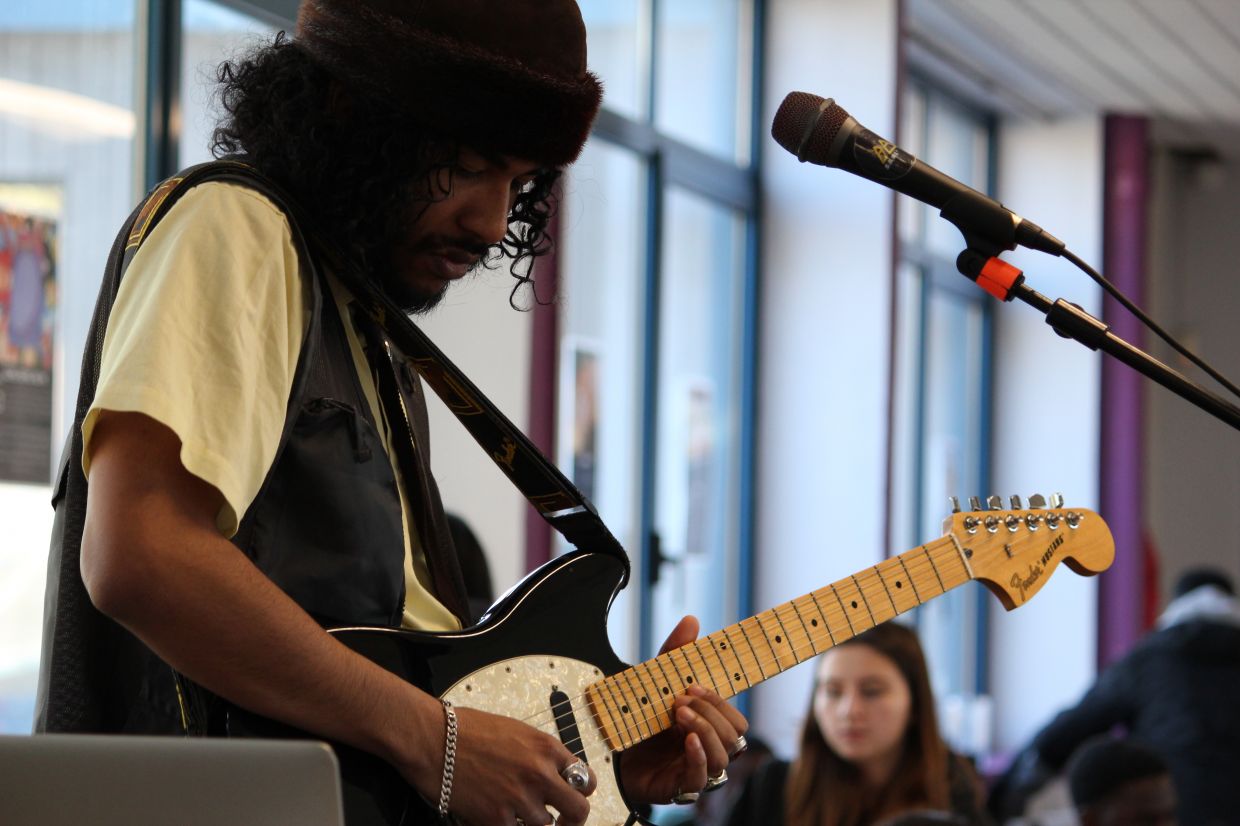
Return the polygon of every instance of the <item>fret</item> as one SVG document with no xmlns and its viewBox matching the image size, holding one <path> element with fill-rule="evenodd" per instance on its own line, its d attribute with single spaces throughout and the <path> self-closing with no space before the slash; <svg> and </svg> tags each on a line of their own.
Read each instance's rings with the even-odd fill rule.
<svg viewBox="0 0 1240 826">
<path fill-rule="evenodd" d="M 972 578 L 956 544 L 949 538 L 939 543 L 936 555 L 938 563 L 936 567 L 946 583 L 946 591 L 968 581 Z"/>
<path fill-rule="evenodd" d="M 755 658 L 755 663 L 763 680 L 769 677 L 762 665 L 763 659 L 757 652 L 753 644 L 753 635 L 748 626 L 758 625 L 758 630 L 762 632 L 762 639 L 767 642 L 768 648 L 770 647 L 769 641 L 765 637 L 765 632 L 755 618 L 740 621 L 737 626 L 742 634 Z M 771 648 L 771 654 L 774 655 L 774 650 Z"/>
<path fill-rule="evenodd" d="M 685 651 L 685 647 L 673 649 L 673 652 L 679 653 L 684 660 L 688 671 L 688 676 L 681 672 L 677 668 L 683 686 L 687 687 L 695 682 L 701 683 L 700 678 L 696 672 L 690 659 Z"/>
<path fill-rule="evenodd" d="M 813 601 L 826 629 L 832 646 L 836 645 L 837 642 L 829 620 L 817 596 L 817 592 L 811 592 L 809 595 Z"/>
<path fill-rule="evenodd" d="M 874 626 L 883 621 L 877 618 L 869 599 L 856 575 L 852 575 L 851 579 L 853 584 L 862 598 L 862 600 L 870 616 L 871 622 Z M 885 620 L 890 617 L 884 617 Z"/>
<path fill-rule="evenodd" d="M 807 649 L 811 652 L 809 656 L 814 656 L 820 653 L 817 643 L 809 628 L 795 600 L 785 603 L 794 614 L 804 635 Z"/>
<path fill-rule="evenodd" d="M 655 701 L 662 703 L 662 713 L 670 713 L 672 706 L 671 697 L 659 691 L 659 682 L 651 667 L 651 660 L 636 666 L 632 669 L 637 676 L 643 690 L 643 695 L 640 699 L 643 707 L 655 710 Z M 644 677 L 639 669 L 645 670 Z"/>
<path fill-rule="evenodd" d="M 744 654 L 743 649 L 738 647 L 729 629 L 737 626 L 731 626 L 722 630 L 728 645 L 729 649 L 736 659 L 739 672 L 751 687 L 755 682 L 752 676 L 752 668 L 745 666 Z M 756 668 L 756 659 L 753 667 Z M 752 656 L 752 647 L 750 650 Z"/>
<path fill-rule="evenodd" d="M 726 628 L 713 634 L 708 637 L 723 667 L 729 678 L 730 691 L 734 694 L 751 687 L 753 684 L 738 653 L 734 648 Z"/>
<path fill-rule="evenodd" d="M 828 587 L 833 593 L 841 609 L 848 624 L 849 630 L 849 637 L 856 637 L 857 632 L 838 589 L 834 584 Z"/>
<path fill-rule="evenodd" d="M 800 659 L 792 649 L 791 640 L 775 612 L 769 610 L 754 617 L 762 628 L 775 657 L 775 664 L 780 672 L 800 663 Z"/>
<path fill-rule="evenodd" d="M 947 589 L 931 554 L 928 545 L 922 545 L 920 549 L 924 554 L 928 560 L 938 582 L 940 587 L 940 593 L 945 593 Z"/>
<path fill-rule="evenodd" d="M 914 579 L 909 571 L 904 559 L 905 554 L 902 554 L 897 557 L 904 571 L 910 585 L 913 589 L 914 595 L 919 605 L 924 603 L 924 599 L 922 599 L 918 590 Z"/>
<path fill-rule="evenodd" d="M 896 614 L 901 614 L 918 606 L 921 602 L 917 599 L 901 560 L 898 557 L 886 560 L 875 567 L 879 575 Z"/>
<path fill-rule="evenodd" d="M 630 668 L 626 668 L 615 677 L 623 681 L 620 690 L 620 696 L 624 701 L 624 706 L 620 706 L 620 712 L 630 717 L 641 739 L 645 739 L 654 733 L 645 715 L 641 713 L 641 693 L 632 689 L 632 678 L 635 672 Z M 646 728 L 645 738 L 641 734 L 641 728 Z"/>
<path fill-rule="evenodd" d="M 720 680 L 721 672 L 712 666 L 703 652 L 700 639 L 684 647 L 691 648 L 697 655 L 706 671 L 709 682 L 709 687 L 718 693 L 720 692 Z M 730 681 L 726 679 L 726 672 L 722 673 L 724 686 L 728 685 Z"/>
<path fill-rule="evenodd" d="M 617 726 L 617 736 L 624 738 L 626 747 L 641 741 L 640 737 L 634 736 L 633 723 L 628 705 L 624 703 L 617 693 L 617 677 L 609 677 L 601 681 L 609 696 L 607 704 L 610 710 L 614 711 L 614 716 L 623 727 L 623 732 Z"/>
<path fill-rule="evenodd" d="M 671 702 L 674 697 L 674 690 L 672 686 L 675 684 L 675 680 L 670 677 L 665 666 L 665 660 L 668 666 L 672 666 L 674 673 L 674 666 L 671 662 L 669 653 L 654 657 L 652 661 L 658 668 L 663 680 L 663 685 L 659 691 L 664 698 L 665 704 L 670 707 Z"/>
</svg>

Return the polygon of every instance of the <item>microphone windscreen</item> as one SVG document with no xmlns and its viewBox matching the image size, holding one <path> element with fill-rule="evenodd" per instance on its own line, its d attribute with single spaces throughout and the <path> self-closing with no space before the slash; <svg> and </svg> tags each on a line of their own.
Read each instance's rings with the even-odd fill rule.
<svg viewBox="0 0 1240 826">
<path fill-rule="evenodd" d="M 830 149 L 841 128 L 850 117 L 848 113 L 830 99 L 804 92 L 791 92 L 785 98 L 778 109 L 772 124 L 771 135 L 781 146 L 801 160 L 822 165 L 834 165 L 829 157 Z"/>
</svg>

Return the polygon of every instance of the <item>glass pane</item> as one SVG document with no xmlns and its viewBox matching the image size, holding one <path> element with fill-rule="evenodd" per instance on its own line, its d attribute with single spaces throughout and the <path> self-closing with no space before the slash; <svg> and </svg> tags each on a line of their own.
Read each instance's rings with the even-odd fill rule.
<svg viewBox="0 0 1240 826">
<path fill-rule="evenodd" d="M 113 0 L 47 0 L 35 3 L 0 3 L 0 527 L 0 733 L 30 732 L 39 652 L 47 548 L 52 518 L 49 481 L 72 415 L 77 389 L 79 363 L 104 261 L 116 231 L 134 203 L 133 141 L 136 129 L 134 106 L 135 5 Z"/>
<path fill-rule="evenodd" d="M 274 29 L 248 16 L 207 0 L 184 0 L 182 21 L 183 31 L 181 78 L 181 129 L 179 165 L 184 167 L 210 159 L 209 143 L 219 112 L 213 102 L 217 68 L 225 59 L 230 59 L 274 34 Z"/>
<path fill-rule="evenodd" d="M 637 119 L 644 119 L 648 113 L 649 53 L 649 0 L 582 0 L 579 4 L 586 24 L 588 36 L 588 65 L 602 80 L 604 88 L 604 106 L 617 113 Z"/>
<path fill-rule="evenodd" d="M 634 559 L 640 551 L 641 424 L 644 309 L 645 166 L 635 154 L 600 141 L 591 141 L 570 171 L 560 212 L 560 327 L 557 463 L 596 505 L 605 522 Z M 623 591 L 611 609 L 610 636 L 617 653 L 629 661 L 637 660 L 636 623 L 637 591 L 635 583 Z"/>
<path fill-rule="evenodd" d="M 986 125 L 975 114 L 942 97 L 937 97 L 928 112 L 925 157 L 926 161 L 946 174 L 982 192 L 988 190 L 988 146 Z M 927 233 L 927 244 L 931 250 L 953 260 L 964 247 L 963 237 L 956 227 L 939 216 L 937 210 L 929 210 Z"/>
<path fill-rule="evenodd" d="M 736 213 L 674 187 L 667 192 L 661 276 L 656 435 L 654 524 L 666 558 L 652 595 L 655 644 L 686 612 L 700 618 L 704 631 L 713 631 L 735 619 L 737 586 L 741 330 L 743 222 Z"/>
<path fill-rule="evenodd" d="M 900 134 L 898 142 L 902 148 L 917 157 L 923 157 L 925 150 L 925 132 L 927 105 L 925 90 L 913 85 L 905 95 Z M 937 212 L 914 198 L 897 195 L 898 226 L 901 242 L 922 243 L 926 223 L 937 218 Z"/>
<path fill-rule="evenodd" d="M 749 47 L 751 28 L 748 12 L 752 4 L 746 0 L 662 0 L 657 4 L 656 31 L 655 125 L 661 131 L 711 153 L 743 162 L 747 160 L 748 146 L 738 137 L 748 135 L 751 54 Z"/>
<path fill-rule="evenodd" d="M 983 406 L 982 399 L 983 305 L 941 290 L 932 292 L 927 304 L 924 416 L 923 464 L 921 478 L 921 541 L 942 535 L 941 524 L 948 511 L 948 496 L 985 495 L 980 489 L 983 446 L 981 442 Z M 970 693 L 974 690 L 976 610 L 977 596 L 971 589 L 961 589 L 933 601 L 919 609 L 919 625 L 927 650 L 934 653 L 929 659 L 936 694 Z"/>
<path fill-rule="evenodd" d="M 897 304 L 895 342 L 893 433 L 892 451 L 897 460 L 892 463 L 892 478 L 893 501 L 891 506 L 892 552 L 898 553 L 930 539 L 917 535 L 918 511 L 917 463 L 903 457 L 914 457 L 920 442 L 922 357 L 922 321 L 920 309 L 922 304 L 923 274 L 919 268 L 903 263 L 897 272 Z"/>
</svg>

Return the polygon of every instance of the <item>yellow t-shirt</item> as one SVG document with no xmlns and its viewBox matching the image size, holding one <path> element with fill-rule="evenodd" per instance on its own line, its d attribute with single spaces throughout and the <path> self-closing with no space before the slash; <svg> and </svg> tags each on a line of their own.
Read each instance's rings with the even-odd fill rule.
<svg viewBox="0 0 1240 826">
<path fill-rule="evenodd" d="M 223 536 L 232 537 L 269 471 L 282 432 L 308 311 L 296 251 L 286 217 L 272 202 L 252 189 L 214 181 L 194 187 L 179 200 L 144 241 L 122 281 L 104 339 L 100 379 L 92 405 L 83 422 L 83 471 L 90 476 L 90 437 L 100 410 L 140 412 L 171 428 L 181 441 L 181 461 L 187 470 L 217 488 L 224 500 L 215 522 Z M 425 557 L 411 524 L 404 488 L 400 485 L 405 544 L 405 627 L 434 631 L 459 629 L 458 620 L 432 595 Z M 345 312 L 345 328 L 361 382 L 399 481 L 401 473 L 392 458 L 388 431 L 356 330 Z M 332 289 L 338 307 L 346 306 L 349 296 L 333 282 Z"/>
</svg>

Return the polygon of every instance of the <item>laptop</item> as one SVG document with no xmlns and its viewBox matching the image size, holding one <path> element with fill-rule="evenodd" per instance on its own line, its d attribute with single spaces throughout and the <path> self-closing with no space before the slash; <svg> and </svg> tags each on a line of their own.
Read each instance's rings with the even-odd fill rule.
<svg viewBox="0 0 1240 826">
<path fill-rule="evenodd" d="M 317 741 L 232 739 L 49 734 L 29 736 L 0 736 L 0 824 L 7 826 L 89 824 L 96 826 L 134 826 L 174 824 L 181 826 L 344 826 L 338 763 L 329 745 Z"/>
</svg>

